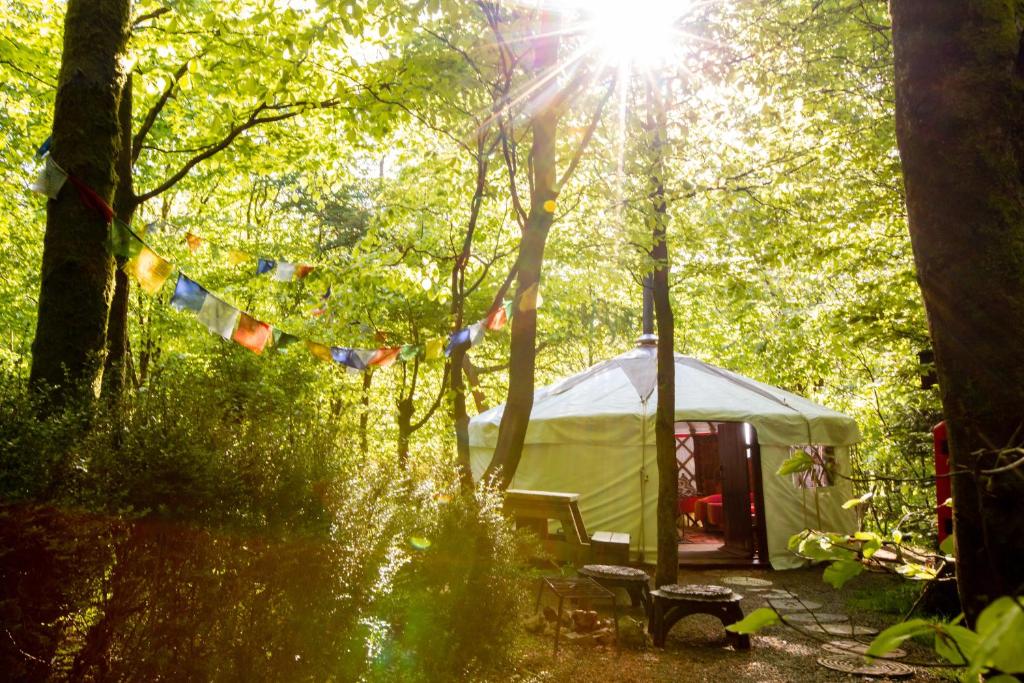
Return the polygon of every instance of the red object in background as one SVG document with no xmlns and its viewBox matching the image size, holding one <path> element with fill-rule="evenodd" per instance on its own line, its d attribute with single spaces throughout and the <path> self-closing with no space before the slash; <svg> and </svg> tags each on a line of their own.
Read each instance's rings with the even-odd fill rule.
<svg viewBox="0 0 1024 683">
<path fill-rule="evenodd" d="M 936 490 L 938 526 L 938 539 L 941 544 L 946 537 L 952 534 L 952 508 L 944 504 L 951 496 L 951 484 L 949 460 L 949 453 L 946 423 L 942 421 L 932 429 L 933 436 L 936 479 Z"/>
</svg>

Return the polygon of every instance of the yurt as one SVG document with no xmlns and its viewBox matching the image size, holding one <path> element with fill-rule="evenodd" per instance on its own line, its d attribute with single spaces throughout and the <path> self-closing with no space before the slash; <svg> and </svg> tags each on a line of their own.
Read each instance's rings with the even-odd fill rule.
<svg viewBox="0 0 1024 683">
<path fill-rule="evenodd" d="M 856 513 L 841 506 L 853 496 L 850 475 L 850 447 L 861 438 L 855 420 L 794 394 L 678 353 L 675 357 L 675 435 L 678 470 L 680 558 L 682 564 L 768 564 L 777 569 L 798 567 L 804 562 L 787 548 L 788 538 L 806 528 L 851 533 L 857 530 Z M 658 476 L 654 428 L 657 399 L 656 347 L 650 342 L 537 391 L 521 459 L 511 488 L 579 494 L 578 508 L 587 529 L 629 533 L 632 558 L 652 563 L 656 557 Z M 498 406 L 472 418 L 469 431 L 473 474 L 478 479 L 491 461 L 504 406 Z M 780 465 L 800 450 L 812 461 L 810 470 L 787 475 L 777 475 Z"/>
</svg>

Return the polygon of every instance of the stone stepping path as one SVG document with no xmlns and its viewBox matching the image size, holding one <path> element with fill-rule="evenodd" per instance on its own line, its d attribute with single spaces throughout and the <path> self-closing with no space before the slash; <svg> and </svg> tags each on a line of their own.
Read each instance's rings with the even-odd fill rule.
<svg viewBox="0 0 1024 683">
<path fill-rule="evenodd" d="M 913 668 L 899 662 L 889 661 L 878 661 L 866 663 L 861 659 L 849 657 L 830 656 L 819 658 L 817 661 L 820 666 L 839 672 L 861 676 L 882 677 L 893 679 L 906 678 L 913 676 Z"/>
<path fill-rule="evenodd" d="M 871 627 L 856 625 L 852 625 L 848 623 L 833 623 L 813 624 L 800 625 L 801 629 L 811 632 L 844 637 L 873 636 L 878 634 L 878 630 Z"/>
<path fill-rule="evenodd" d="M 722 579 L 722 583 L 752 588 L 759 587 L 763 588 L 772 586 L 774 584 L 771 581 L 747 576 L 736 576 L 734 577 L 726 577 Z"/>
<path fill-rule="evenodd" d="M 869 646 L 867 644 L 852 640 L 836 640 L 824 644 L 821 646 L 823 650 L 835 654 L 842 655 L 846 657 L 863 656 L 867 651 Z M 879 659 L 901 659 L 907 655 L 906 651 L 897 647 L 886 654 L 879 657 Z"/>
<path fill-rule="evenodd" d="M 822 624 L 826 625 L 833 624 L 849 623 L 850 619 L 847 615 L 835 613 L 818 613 L 805 611 L 785 615 L 785 620 L 797 624 Z"/>
<path fill-rule="evenodd" d="M 804 612 L 816 610 L 821 608 L 823 604 L 807 600 L 802 600 L 791 597 L 777 598 L 770 596 L 766 596 L 769 605 L 777 611 L 782 612 Z"/>
</svg>

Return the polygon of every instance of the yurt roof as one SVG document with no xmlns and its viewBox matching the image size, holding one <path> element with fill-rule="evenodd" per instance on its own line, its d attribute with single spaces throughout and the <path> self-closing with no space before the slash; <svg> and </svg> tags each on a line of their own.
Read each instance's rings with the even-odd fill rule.
<svg viewBox="0 0 1024 683">
<path fill-rule="evenodd" d="M 656 349 L 652 346 L 641 346 L 536 391 L 525 443 L 569 444 L 610 443 L 626 446 L 654 442 L 653 426 L 657 400 Z M 756 429 L 759 443 L 776 445 L 821 444 L 838 446 L 854 444 L 861 437 L 853 419 L 790 392 L 757 381 L 687 356 L 675 354 L 676 421 L 725 421 L 750 423 Z M 504 404 L 473 417 L 470 426 L 470 446 L 492 448 L 495 444 Z"/>
</svg>

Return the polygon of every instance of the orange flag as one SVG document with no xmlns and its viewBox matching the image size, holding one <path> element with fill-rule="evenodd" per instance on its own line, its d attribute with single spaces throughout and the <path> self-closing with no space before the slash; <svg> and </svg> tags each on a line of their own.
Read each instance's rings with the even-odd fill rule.
<svg viewBox="0 0 1024 683">
<path fill-rule="evenodd" d="M 184 235 L 191 253 L 195 253 L 201 246 L 203 242 L 202 238 L 189 232 Z"/>
<path fill-rule="evenodd" d="M 270 325 L 253 318 L 246 313 L 242 313 L 232 337 L 233 340 L 257 354 L 261 354 L 269 340 L 272 333 Z"/>
<path fill-rule="evenodd" d="M 496 331 L 502 329 L 507 322 L 507 313 L 504 306 L 499 306 L 487 319 L 486 324 L 486 328 L 491 331 Z"/>
</svg>

